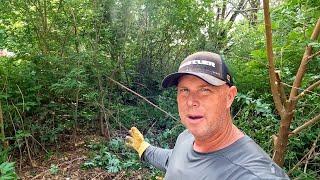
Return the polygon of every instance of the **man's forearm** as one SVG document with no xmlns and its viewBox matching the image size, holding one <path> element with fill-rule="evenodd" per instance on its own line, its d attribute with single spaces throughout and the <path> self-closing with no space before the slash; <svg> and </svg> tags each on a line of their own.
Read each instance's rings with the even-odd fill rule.
<svg viewBox="0 0 320 180">
<path fill-rule="evenodd" d="M 155 167 L 162 171 L 166 172 L 167 167 L 170 156 L 172 152 L 172 149 L 166 149 L 160 148 L 153 146 L 150 145 L 145 151 L 143 155 L 143 160 L 148 162 Z"/>
</svg>

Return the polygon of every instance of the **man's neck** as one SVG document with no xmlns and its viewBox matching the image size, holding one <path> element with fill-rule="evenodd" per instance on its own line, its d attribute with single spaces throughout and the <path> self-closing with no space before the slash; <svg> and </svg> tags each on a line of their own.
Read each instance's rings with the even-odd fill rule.
<svg viewBox="0 0 320 180">
<path fill-rule="evenodd" d="M 245 135 L 235 126 L 236 125 L 230 124 L 221 134 L 217 134 L 211 137 L 203 139 L 197 139 L 195 136 L 195 141 L 193 147 L 194 150 L 198 152 L 204 153 L 213 152 L 224 148 L 230 145 Z"/>
</svg>

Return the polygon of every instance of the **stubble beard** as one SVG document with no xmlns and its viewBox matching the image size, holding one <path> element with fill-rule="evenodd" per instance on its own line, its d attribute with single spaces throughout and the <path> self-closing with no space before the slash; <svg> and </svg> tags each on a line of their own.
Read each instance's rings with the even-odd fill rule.
<svg viewBox="0 0 320 180">
<path fill-rule="evenodd" d="M 220 114 L 215 120 L 211 121 L 205 121 L 209 123 L 200 124 L 202 125 L 198 127 L 193 127 L 189 123 L 190 128 L 189 126 L 188 128 L 188 123 L 182 123 L 191 133 L 195 138 L 198 141 L 205 141 L 213 137 L 214 136 L 218 136 L 221 134 L 223 134 L 225 127 L 224 129 L 223 123 L 226 123 L 223 121 L 226 121 L 226 113 L 220 113 Z M 197 129 L 198 128 L 200 129 Z"/>
</svg>

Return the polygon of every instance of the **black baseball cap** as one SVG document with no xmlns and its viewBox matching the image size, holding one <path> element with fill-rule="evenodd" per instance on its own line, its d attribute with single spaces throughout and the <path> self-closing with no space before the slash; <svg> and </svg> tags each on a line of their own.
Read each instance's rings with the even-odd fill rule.
<svg viewBox="0 0 320 180">
<path fill-rule="evenodd" d="M 167 88 L 172 86 L 176 86 L 180 77 L 187 74 L 196 76 L 202 79 L 212 85 L 216 86 L 220 86 L 224 84 L 231 86 L 233 85 L 233 81 L 227 66 L 224 61 L 222 57 L 218 54 L 210 52 L 205 51 L 201 51 L 190 55 L 181 62 L 178 72 L 173 73 L 168 75 L 163 79 L 162 84 L 162 88 Z"/>
</svg>

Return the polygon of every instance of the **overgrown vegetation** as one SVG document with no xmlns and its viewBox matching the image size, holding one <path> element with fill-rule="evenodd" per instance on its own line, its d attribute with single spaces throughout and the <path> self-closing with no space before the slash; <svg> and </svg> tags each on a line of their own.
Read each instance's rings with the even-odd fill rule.
<svg viewBox="0 0 320 180">
<path fill-rule="evenodd" d="M 149 173 L 147 177 L 154 178 L 161 173 L 139 161 L 135 153 L 124 147 L 122 140 L 130 126 L 137 126 L 153 145 L 165 147 L 173 147 L 176 137 L 184 129 L 174 118 L 178 119 L 174 89 L 164 91 L 160 87 L 161 80 L 167 74 L 176 70 L 181 60 L 189 54 L 199 50 L 205 50 L 223 53 L 234 75 L 239 94 L 233 107 L 236 125 L 253 138 L 272 156 L 273 143 L 271 136 L 278 132 L 280 119 L 275 108 L 270 91 L 265 41 L 262 7 L 258 1 L 226 0 L 210 1 L 182 0 L 178 1 L 148 1 L 90 0 L 54 1 L 41 0 L 27 1 L 18 0 L 14 1 L 0 1 L 1 16 L 0 23 L 0 49 L 6 49 L 16 55 L 0 56 L 0 107 L 3 123 L 1 134 L 0 170 L 3 177 L 16 177 L 13 161 L 32 165 L 35 157 L 53 151 L 58 151 L 64 142 L 71 141 L 79 134 L 100 134 L 108 141 L 100 144 L 91 144 L 86 147 L 92 151 L 90 158 L 83 164 L 83 168 L 99 167 L 111 173 L 128 172 L 126 177 L 130 178 L 130 173 L 145 167 Z M 274 1 L 271 14 L 273 33 L 273 45 L 276 64 L 286 85 L 291 86 L 306 45 L 311 44 L 317 53 L 320 48 L 319 40 L 310 42 L 309 38 L 316 23 L 320 16 L 320 6 L 318 1 L 310 0 L 305 1 L 291 0 L 289 1 Z M 303 131 L 297 136 L 290 139 L 284 166 L 291 178 L 316 179 L 320 177 L 319 139 L 320 127 L 318 123 Z M 305 121 L 320 112 L 320 92 L 318 88 L 298 102 L 291 130 L 297 128 Z M 320 78 L 320 57 L 316 55 L 309 65 L 306 81 L 317 82 Z M 169 114 L 163 113 L 135 95 L 112 82 L 109 78 L 117 81 L 146 98 Z M 59 170 L 53 165 L 50 169 L 53 174 Z M 304 82 L 301 91 L 308 85 Z"/>
<path fill-rule="evenodd" d="M 9 162 L 7 161 L 8 157 L 8 150 L 3 149 L 3 147 L 0 147 L 0 174 L 1 180 L 7 180 L 16 179 L 18 178 L 15 171 L 15 163 L 13 162 Z"/>
</svg>

